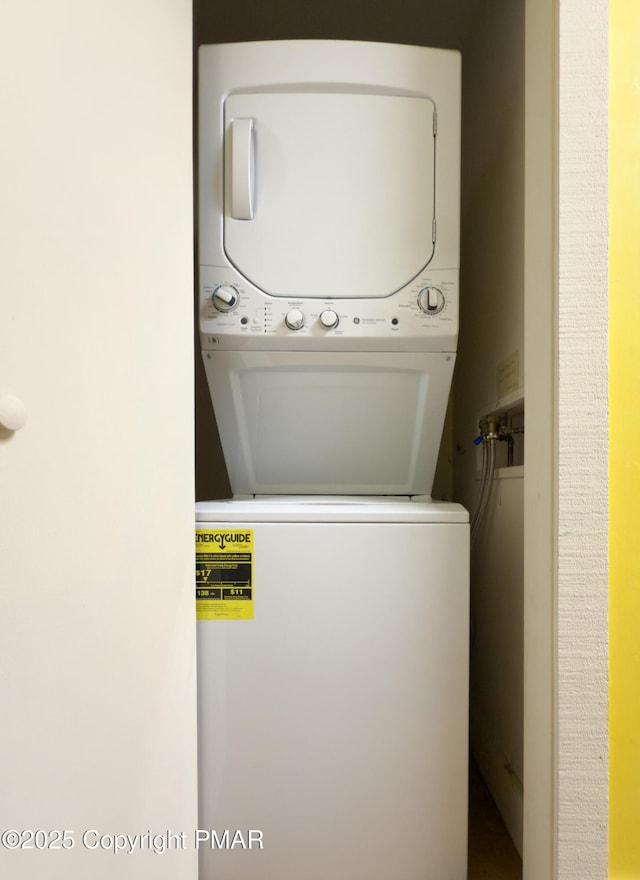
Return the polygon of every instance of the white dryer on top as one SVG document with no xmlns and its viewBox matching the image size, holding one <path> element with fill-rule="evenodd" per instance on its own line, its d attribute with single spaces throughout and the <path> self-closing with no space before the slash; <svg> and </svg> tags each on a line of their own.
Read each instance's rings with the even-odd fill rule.
<svg viewBox="0 0 640 880">
<path fill-rule="evenodd" d="M 266 494 L 430 494 L 455 357 L 458 327 L 460 134 L 460 61 L 458 53 L 417 47 L 331 41 L 286 41 L 201 46 L 199 86 L 199 315 L 203 356 L 233 493 Z"/>
</svg>

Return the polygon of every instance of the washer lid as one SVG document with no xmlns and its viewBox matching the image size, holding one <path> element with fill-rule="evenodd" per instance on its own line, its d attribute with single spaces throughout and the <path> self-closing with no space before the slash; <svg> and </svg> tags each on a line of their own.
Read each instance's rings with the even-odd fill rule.
<svg viewBox="0 0 640 880">
<path fill-rule="evenodd" d="M 406 497 L 296 496 L 258 497 L 247 500 L 208 501 L 196 503 L 196 523 L 249 522 L 317 523 L 326 522 L 352 522 L 356 523 L 381 522 L 394 524 L 405 523 L 469 523 L 469 514 L 461 505 L 447 502 L 413 501 Z"/>
<path fill-rule="evenodd" d="M 231 94 L 224 103 L 225 166 L 224 249 L 229 260 L 254 286 L 274 296 L 332 298 L 388 296 L 408 283 L 430 262 L 434 252 L 435 178 L 434 103 L 428 98 L 393 95 L 313 92 Z"/>
</svg>

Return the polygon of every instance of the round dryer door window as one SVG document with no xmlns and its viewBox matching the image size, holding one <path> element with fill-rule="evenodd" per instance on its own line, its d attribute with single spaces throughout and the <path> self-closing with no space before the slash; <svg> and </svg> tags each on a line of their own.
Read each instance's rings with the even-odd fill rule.
<svg viewBox="0 0 640 880">
<path fill-rule="evenodd" d="M 387 296 L 410 282 L 433 257 L 435 232 L 435 107 L 429 98 L 393 95 L 299 92 L 285 93 L 233 94 L 224 105 L 225 161 L 224 249 L 230 262 L 255 286 L 273 296 L 333 298 Z"/>
</svg>

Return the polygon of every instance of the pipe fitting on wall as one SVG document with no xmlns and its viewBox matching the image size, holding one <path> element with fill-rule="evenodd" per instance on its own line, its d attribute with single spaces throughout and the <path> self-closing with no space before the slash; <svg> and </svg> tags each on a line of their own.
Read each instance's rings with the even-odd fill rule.
<svg viewBox="0 0 640 880">
<path fill-rule="evenodd" d="M 483 441 L 499 440 L 501 427 L 500 422 L 500 417 L 496 415 L 490 415 L 479 420 L 480 435 Z"/>
</svg>

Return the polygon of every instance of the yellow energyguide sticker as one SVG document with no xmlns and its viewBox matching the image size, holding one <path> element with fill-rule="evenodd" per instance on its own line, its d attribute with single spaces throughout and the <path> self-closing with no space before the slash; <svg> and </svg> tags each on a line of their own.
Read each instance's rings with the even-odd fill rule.
<svg viewBox="0 0 640 880">
<path fill-rule="evenodd" d="M 253 575 L 253 529 L 196 529 L 196 620 L 252 620 L 254 616 Z"/>
</svg>

